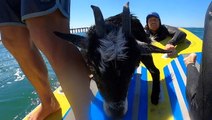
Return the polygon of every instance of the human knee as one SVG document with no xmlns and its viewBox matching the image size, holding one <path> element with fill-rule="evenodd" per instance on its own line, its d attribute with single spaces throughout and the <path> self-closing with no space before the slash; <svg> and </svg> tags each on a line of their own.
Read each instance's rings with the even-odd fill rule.
<svg viewBox="0 0 212 120">
<path fill-rule="evenodd" d="M 15 48 L 18 47 L 23 46 L 23 44 L 26 45 L 24 44 L 29 44 L 29 34 L 27 29 L 25 28 L 27 27 L 11 26 L 3 26 L 5 27 L 0 27 L 1 37 L 3 44 L 7 47 Z"/>
<path fill-rule="evenodd" d="M 69 31 L 69 29 L 68 20 L 63 18 L 64 19 L 60 18 L 51 17 L 51 16 L 52 15 L 48 15 L 41 17 L 33 18 L 26 20 L 27 28 L 28 28 L 30 32 L 30 36 L 31 40 L 35 43 L 37 47 L 42 50 L 43 49 L 44 49 L 48 46 L 52 45 L 54 46 L 56 45 L 57 47 L 57 43 L 59 38 L 54 35 L 54 31 L 58 31 L 66 33 L 70 32 Z M 46 17 L 46 16 L 50 16 L 50 17 Z"/>
<path fill-rule="evenodd" d="M 11 32 L 15 30 L 10 27 L 1 27 L 0 30 L 2 43 L 7 47 L 14 47 L 15 45 L 15 43 L 16 35 L 12 33 L 14 32 Z"/>
</svg>

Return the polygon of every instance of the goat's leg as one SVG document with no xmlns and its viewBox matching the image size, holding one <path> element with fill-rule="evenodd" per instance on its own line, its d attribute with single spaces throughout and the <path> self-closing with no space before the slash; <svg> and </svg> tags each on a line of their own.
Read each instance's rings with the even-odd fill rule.
<svg viewBox="0 0 212 120">
<path fill-rule="evenodd" d="M 151 103 L 155 105 L 157 105 L 159 100 L 160 88 L 160 72 L 156 67 L 154 64 L 153 59 L 151 55 L 146 55 L 148 56 L 142 56 L 140 60 L 141 60 L 141 61 L 146 67 L 149 71 L 150 72 L 153 79 L 153 84 L 151 96 Z"/>
</svg>

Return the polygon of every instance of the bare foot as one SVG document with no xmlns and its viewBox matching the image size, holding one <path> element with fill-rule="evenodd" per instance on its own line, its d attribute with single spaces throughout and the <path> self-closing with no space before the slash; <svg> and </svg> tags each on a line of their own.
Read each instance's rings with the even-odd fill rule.
<svg viewBox="0 0 212 120">
<path fill-rule="evenodd" d="M 29 116 L 28 120 L 43 120 L 52 113 L 53 113 L 59 110 L 60 108 L 60 106 L 58 102 L 55 98 L 52 98 L 48 104 L 44 105 L 41 104 L 38 109 Z"/>
<path fill-rule="evenodd" d="M 196 61 L 196 54 L 194 53 L 192 53 L 184 59 L 184 61 L 186 65 L 186 66 L 190 63 L 195 63 Z"/>
</svg>

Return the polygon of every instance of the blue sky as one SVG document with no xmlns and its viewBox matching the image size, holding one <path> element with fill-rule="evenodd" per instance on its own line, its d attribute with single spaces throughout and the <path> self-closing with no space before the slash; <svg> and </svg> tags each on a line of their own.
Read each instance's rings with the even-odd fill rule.
<svg viewBox="0 0 212 120">
<path fill-rule="evenodd" d="M 94 5 L 99 6 L 103 14 L 104 18 L 115 15 L 121 12 L 124 4 L 128 2 L 129 1 L 130 3 L 130 11 L 138 17 L 143 25 L 143 27 L 146 23 L 145 19 L 147 14 L 153 12 L 158 12 L 161 18 L 162 22 L 162 24 L 173 25 L 171 26 L 182 27 L 203 27 L 204 25 L 204 20 L 206 11 L 211 1 L 211 0 L 71 0 L 71 9 L 70 28 L 85 27 L 87 27 L 93 25 L 94 23 L 93 13 L 91 8 L 90 5 Z"/>
</svg>

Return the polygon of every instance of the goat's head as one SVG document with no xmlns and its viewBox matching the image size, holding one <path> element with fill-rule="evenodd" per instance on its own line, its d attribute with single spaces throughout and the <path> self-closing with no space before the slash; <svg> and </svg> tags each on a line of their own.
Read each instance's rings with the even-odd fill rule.
<svg viewBox="0 0 212 120">
<path fill-rule="evenodd" d="M 136 49 L 137 44 L 135 40 L 131 34 L 131 19 L 128 4 L 123 8 L 122 19 L 122 26 L 116 25 L 113 24 L 104 20 L 101 12 L 98 7 L 92 6 L 94 12 L 95 20 L 95 26 L 88 33 L 89 42 L 88 56 L 91 62 L 94 67 L 96 73 L 95 76 L 98 88 L 105 101 L 104 104 L 104 109 L 106 113 L 110 116 L 121 116 L 125 114 L 127 110 L 127 101 L 126 97 L 127 97 L 128 86 L 133 73 L 136 67 L 139 63 L 139 53 L 140 53 L 138 49 Z"/>
<path fill-rule="evenodd" d="M 95 19 L 95 26 L 92 26 L 88 32 L 86 38 L 77 35 L 69 34 L 70 35 L 55 32 L 56 35 L 70 41 L 82 49 L 81 53 L 86 53 L 86 58 L 89 64 L 93 69 L 94 78 L 97 84 L 99 90 L 104 99 L 104 109 L 107 115 L 115 117 L 119 117 L 124 115 L 127 110 L 127 94 L 129 83 L 133 74 L 135 70 L 139 64 L 141 55 L 149 54 L 153 52 L 168 52 L 158 48 L 151 45 L 139 42 L 135 39 L 131 32 L 131 15 L 129 9 L 129 2 L 123 8 L 123 12 L 118 16 L 122 18 L 122 22 L 118 25 L 104 20 L 103 16 L 99 8 L 95 6 L 91 6 L 93 10 Z"/>
</svg>

